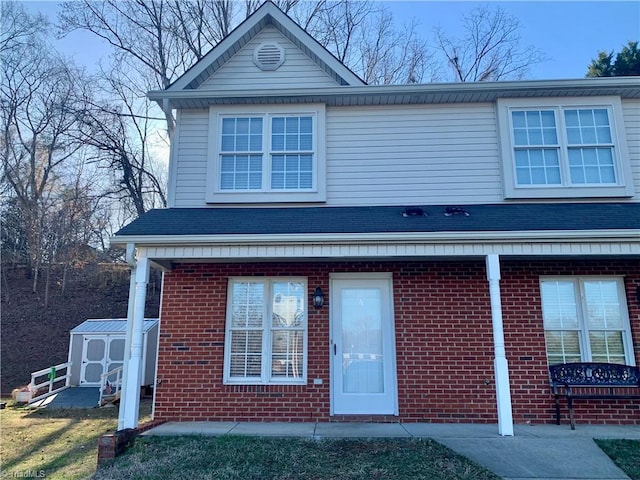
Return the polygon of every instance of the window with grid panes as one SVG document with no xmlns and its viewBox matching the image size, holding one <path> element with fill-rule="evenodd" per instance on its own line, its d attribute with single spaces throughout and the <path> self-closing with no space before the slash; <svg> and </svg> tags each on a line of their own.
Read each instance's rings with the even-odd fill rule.
<svg viewBox="0 0 640 480">
<path fill-rule="evenodd" d="M 622 278 L 564 277 L 562 278 L 545 278 L 541 280 L 541 294 L 547 356 L 549 365 L 584 361 L 625 364 L 633 364 L 634 358 L 632 347 L 631 335 Z"/>
<path fill-rule="evenodd" d="M 602 99 L 601 103 L 592 99 L 586 104 L 580 99 L 568 99 L 564 102 L 540 100 L 541 107 L 530 100 L 502 100 L 498 101 L 501 126 L 504 180 L 506 197 L 630 196 L 633 192 L 633 186 L 630 181 L 629 160 L 624 136 L 620 136 L 621 108 L 619 99 Z"/>
<path fill-rule="evenodd" d="M 230 280 L 229 285 L 225 353 L 225 367 L 224 378 L 226 383 L 257 384 L 282 383 L 306 383 L 306 334 L 307 330 L 306 281 L 302 279 L 270 278 L 243 278 Z"/>
</svg>

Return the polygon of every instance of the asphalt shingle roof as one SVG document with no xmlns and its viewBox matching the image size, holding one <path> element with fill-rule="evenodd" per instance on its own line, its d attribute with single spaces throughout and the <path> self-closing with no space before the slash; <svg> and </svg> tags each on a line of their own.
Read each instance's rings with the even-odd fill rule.
<svg viewBox="0 0 640 480">
<path fill-rule="evenodd" d="M 405 206 L 301 207 L 254 208 L 248 207 L 176 208 L 151 210 L 117 232 L 115 237 L 134 236 L 245 235 L 286 234 L 376 233 L 425 232 L 476 232 L 543 231 L 556 230 L 565 231 L 627 229 L 640 229 L 640 203 L 570 203 L 548 204 L 500 204 L 457 206 L 418 206 L 426 215 L 404 215 Z"/>
</svg>

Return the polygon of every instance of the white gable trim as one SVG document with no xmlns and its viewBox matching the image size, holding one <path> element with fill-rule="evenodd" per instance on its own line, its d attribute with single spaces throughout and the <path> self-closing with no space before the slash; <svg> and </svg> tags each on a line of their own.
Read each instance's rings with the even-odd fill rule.
<svg viewBox="0 0 640 480">
<path fill-rule="evenodd" d="M 333 77 L 340 79 L 337 83 L 349 85 L 366 85 L 363 81 L 330 53 L 275 5 L 271 2 L 267 1 L 235 29 L 198 62 L 166 89 L 168 93 L 188 89 L 194 89 L 207 78 L 261 30 L 268 24 L 273 25 L 314 60 L 316 60 L 323 69 L 333 73 Z"/>
</svg>

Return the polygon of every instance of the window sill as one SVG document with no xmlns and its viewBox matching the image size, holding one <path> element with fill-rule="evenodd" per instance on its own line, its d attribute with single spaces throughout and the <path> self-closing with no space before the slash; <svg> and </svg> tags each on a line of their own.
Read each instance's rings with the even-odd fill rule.
<svg viewBox="0 0 640 480">
<path fill-rule="evenodd" d="M 513 187 L 505 189 L 505 199 L 543 199 L 566 198 L 626 198 L 633 197 L 635 192 L 633 186 L 590 187 L 574 187 L 561 186 L 557 187 Z"/>
<path fill-rule="evenodd" d="M 326 194 L 322 192 L 272 192 L 218 192 L 210 194 L 206 197 L 206 202 L 211 204 L 232 203 L 321 203 L 326 202 Z"/>
<path fill-rule="evenodd" d="M 287 386 L 305 386 L 307 382 L 305 378 L 304 380 L 291 381 L 271 382 L 254 381 L 246 380 L 229 380 L 223 381 L 223 385 L 228 386 L 262 386 L 266 387 Z"/>
</svg>

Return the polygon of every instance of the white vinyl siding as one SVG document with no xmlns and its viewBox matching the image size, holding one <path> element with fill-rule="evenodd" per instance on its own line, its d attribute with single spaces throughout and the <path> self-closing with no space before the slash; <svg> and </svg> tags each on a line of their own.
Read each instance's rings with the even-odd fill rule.
<svg viewBox="0 0 640 480">
<path fill-rule="evenodd" d="M 306 339 L 307 319 L 307 287 L 306 280 L 297 278 L 255 278 L 233 278 L 229 280 L 226 329 L 224 379 L 225 383 L 246 384 L 304 384 L 306 380 L 307 343 Z"/>
<path fill-rule="evenodd" d="M 326 172 L 326 183 L 319 182 L 319 188 L 326 186 L 326 204 L 333 206 L 368 205 L 475 204 L 503 202 L 504 197 L 495 108 L 493 103 L 345 107 L 326 107 L 326 170 L 319 170 L 320 176 Z M 209 141 L 209 110 L 180 110 L 178 131 L 172 142 L 172 161 L 169 191 L 174 192 L 171 207 L 202 207 L 207 205 L 206 181 Z M 631 166 L 627 186 L 640 188 L 640 100 L 623 100 L 622 105 L 626 126 L 618 134 L 625 132 L 628 148 L 627 162 Z M 261 198 L 256 202 L 269 204 L 270 198 Z"/>
<path fill-rule="evenodd" d="M 634 190 L 627 147 L 620 99 L 616 97 L 595 97 L 586 99 L 569 98 L 549 99 L 498 99 L 498 116 L 501 126 L 501 142 L 505 197 L 514 198 L 628 197 L 633 195 Z"/>
<path fill-rule="evenodd" d="M 624 125 L 625 128 L 628 152 L 631 165 L 631 174 L 636 191 L 640 191 L 640 99 L 626 99 L 622 101 Z"/>
<path fill-rule="evenodd" d="M 180 110 L 178 117 L 178 128 L 172 142 L 172 152 L 171 167 L 174 178 L 170 179 L 169 190 L 173 190 L 173 203 L 168 206 L 183 207 L 201 207 L 205 205 L 205 181 L 207 173 L 207 159 L 209 144 L 209 110 Z"/>
<path fill-rule="evenodd" d="M 628 313 L 625 301 L 624 286 L 621 278 L 594 277 L 576 277 L 556 278 L 550 277 L 541 279 L 541 292 L 547 355 L 549 365 L 582 361 L 607 363 L 632 364 L 634 359 Z"/>
<path fill-rule="evenodd" d="M 216 92 L 262 88 L 305 88 L 333 87 L 337 84 L 331 77 L 274 27 L 268 26 L 242 48 L 227 62 L 199 87 L 199 89 L 215 89 Z M 262 71 L 253 62 L 254 49 L 264 43 L 272 43 L 277 42 L 285 51 L 285 61 L 280 67 L 272 71 Z"/>
<path fill-rule="evenodd" d="M 498 161 L 498 146 L 494 105 L 488 104 L 442 105 L 332 108 L 327 108 L 328 203 L 342 205 L 378 205 L 491 203 L 501 200 L 500 171 Z"/>
</svg>

